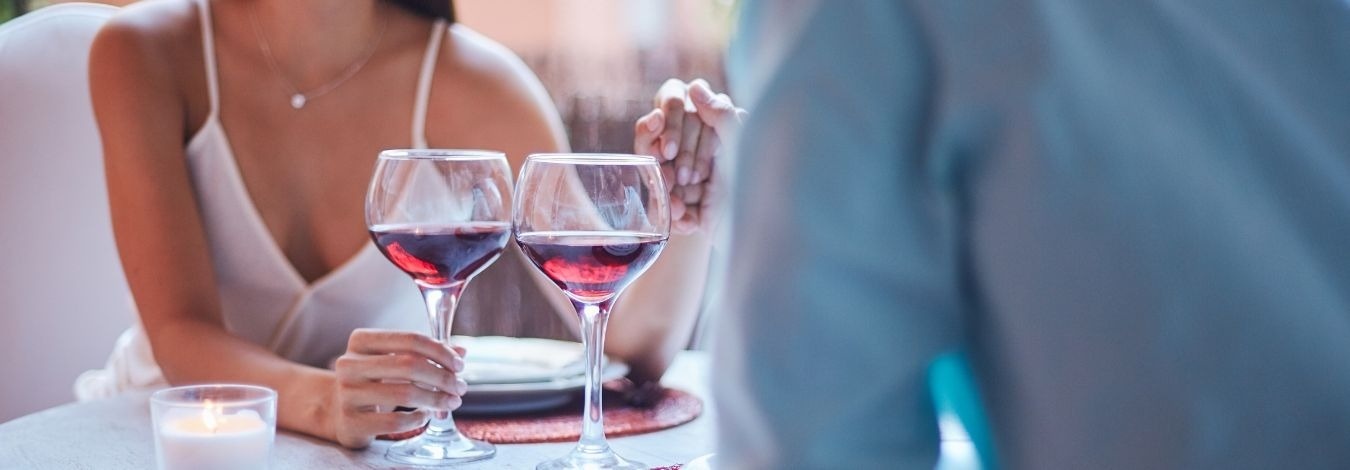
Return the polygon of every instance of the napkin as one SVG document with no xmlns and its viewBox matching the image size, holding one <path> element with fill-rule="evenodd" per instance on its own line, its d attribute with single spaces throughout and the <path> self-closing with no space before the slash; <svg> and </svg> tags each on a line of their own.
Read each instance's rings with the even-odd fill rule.
<svg viewBox="0 0 1350 470">
<path fill-rule="evenodd" d="M 469 336 L 453 336 L 452 343 L 466 348 L 465 369 L 460 375 L 468 384 L 544 382 L 584 374 L 584 351 L 579 343 L 535 338 L 519 338 L 496 336 L 473 337 Z"/>
</svg>

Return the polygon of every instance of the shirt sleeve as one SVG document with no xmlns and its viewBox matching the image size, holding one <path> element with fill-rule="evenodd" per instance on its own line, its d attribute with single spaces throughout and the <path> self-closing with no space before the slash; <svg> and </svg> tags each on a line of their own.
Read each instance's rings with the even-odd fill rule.
<svg viewBox="0 0 1350 470">
<path fill-rule="evenodd" d="M 727 468 L 934 468 L 940 443 L 925 374 L 934 356 L 956 347 L 962 326 L 952 189 L 942 183 L 943 168 L 926 157 L 932 87 L 929 60 L 916 19 L 899 1 L 851 2 L 745 1 L 729 61 L 734 97 L 747 106 L 750 114 L 734 147 L 729 174 L 732 193 L 721 288 L 712 314 L 720 316 L 714 335 L 714 390 L 718 424 L 718 465 Z"/>
</svg>

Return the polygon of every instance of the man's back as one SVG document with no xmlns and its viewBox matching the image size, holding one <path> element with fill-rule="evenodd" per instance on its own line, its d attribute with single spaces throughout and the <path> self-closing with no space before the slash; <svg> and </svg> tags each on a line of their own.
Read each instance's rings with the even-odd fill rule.
<svg viewBox="0 0 1350 470">
<path fill-rule="evenodd" d="M 1339 1 L 1205 1 L 875 2 L 865 6 L 827 2 L 793 21 L 777 21 L 771 6 L 749 4 L 732 68 L 751 113 L 740 147 L 722 351 L 732 365 L 722 390 L 727 456 L 750 467 L 768 463 L 756 448 L 807 466 L 865 466 L 926 461 L 936 449 L 922 371 L 938 352 L 967 347 L 979 379 L 1001 462 L 1009 468 L 1338 468 L 1350 461 L 1350 369 L 1339 363 L 1350 355 L 1350 3 Z"/>
</svg>

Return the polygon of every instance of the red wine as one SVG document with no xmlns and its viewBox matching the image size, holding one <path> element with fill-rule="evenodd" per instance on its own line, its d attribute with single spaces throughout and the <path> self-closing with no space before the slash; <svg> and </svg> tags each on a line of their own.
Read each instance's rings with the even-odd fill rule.
<svg viewBox="0 0 1350 470">
<path fill-rule="evenodd" d="M 471 223 L 443 225 L 378 225 L 370 228 L 371 237 L 382 253 L 399 268 L 424 285 L 441 286 L 463 282 L 484 268 L 498 257 L 503 249 L 510 233 L 510 224 L 498 222 L 475 222 Z"/>
<path fill-rule="evenodd" d="M 667 237 L 659 234 L 632 232 L 534 232 L 518 235 L 517 241 L 528 258 L 549 278 L 562 289 L 577 299 L 589 302 L 600 301 L 623 289 L 649 267 L 666 244 Z"/>
</svg>

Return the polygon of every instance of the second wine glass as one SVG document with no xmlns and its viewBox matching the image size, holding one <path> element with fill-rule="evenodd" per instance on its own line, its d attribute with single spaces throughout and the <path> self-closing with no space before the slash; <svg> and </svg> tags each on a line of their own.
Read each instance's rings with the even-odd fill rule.
<svg viewBox="0 0 1350 470">
<path fill-rule="evenodd" d="M 468 281 L 498 258 L 509 238 L 511 201 L 510 171 L 504 155 L 498 152 L 451 150 L 389 150 L 380 154 L 366 200 L 366 222 L 374 243 L 391 262 L 411 277 L 423 295 L 435 339 L 447 345 L 456 304 Z M 486 442 L 471 439 L 459 433 L 449 412 L 437 412 L 422 435 L 391 445 L 386 458 L 401 463 L 428 466 L 447 465 L 491 458 L 495 453 L 495 447 Z"/>
<path fill-rule="evenodd" d="M 586 365 L 585 403 L 581 437 L 576 447 L 566 456 L 538 464 L 537 469 L 641 469 L 647 466 L 618 456 L 606 442 L 603 425 L 601 372 L 604 337 L 610 310 L 617 296 L 655 261 L 667 242 L 670 226 L 668 194 L 655 158 L 632 155 L 568 154 L 530 155 L 521 171 L 515 199 L 514 226 L 516 240 L 530 261 L 562 290 L 572 302 L 580 319 Z"/>
</svg>

